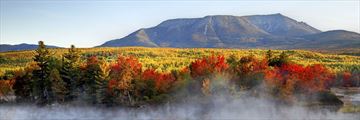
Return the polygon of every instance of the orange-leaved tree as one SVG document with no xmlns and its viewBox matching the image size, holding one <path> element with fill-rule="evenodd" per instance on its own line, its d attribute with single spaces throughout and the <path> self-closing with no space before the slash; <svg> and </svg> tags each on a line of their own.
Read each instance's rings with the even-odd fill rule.
<svg viewBox="0 0 360 120">
<path fill-rule="evenodd" d="M 134 90 L 134 81 L 138 79 L 140 79 L 140 77 L 142 70 L 142 65 L 137 59 L 133 57 L 129 57 L 119 56 L 116 62 L 111 67 L 110 77 L 110 81 L 111 83 L 109 87 L 113 87 L 114 90 L 118 91 L 119 95 L 119 100 L 125 102 L 126 100 L 129 104 L 133 104 L 132 98 L 135 91 Z"/>
</svg>

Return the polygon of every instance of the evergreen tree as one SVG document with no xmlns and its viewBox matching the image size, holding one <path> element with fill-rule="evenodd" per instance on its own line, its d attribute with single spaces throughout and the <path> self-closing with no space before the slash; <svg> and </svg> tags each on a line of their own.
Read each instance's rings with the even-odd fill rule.
<svg viewBox="0 0 360 120">
<path fill-rule="evenodd" d="M 101 69 L 99 65 L 99 61 L 97 57 L 95 56 L 93 56 L 89 58 L 88 57 L 86 69 L 84 73 L 84 80 L 83 80 L 85 96 L 85 100 L 90 102 L 91 103 L 96 103 L 96 91 L 97 87 L 96 82 L 101 71 Z"/>
<path fill-rule="evenodd" d="M 272 60 L 273 58 L 273 52 L 270 50 L 269 49 L 266 53 L 266 60 L 267 58 L 269 64 L 270 60 Z"/>
<path fill-rule="evenodd" d="M 51 55 L 49 51 L 46 47 L 43 41 L 39 41 L 39 45 L 37 51 L 36 49 L 36 54 L 33 60 L 36 62 L 39 69 L 33 71 L 34 78 L 33 79 L 33 90 L 35 98 L 39 104 L 44 104 L 50 102 L 51 96 L 51 83 L 49 79 L 48 78 L 50 73 L 50 69 L 49 62 L 51 58 Z"/>
<path fill-rule="evenodd" d="M 74 98 L 78 94 L 76 88 L 78 87 L 78 83 L 80 78 L 79 61 L 80 55 L 78 49 L 77 51 L 74 45 L 71 45 L 71 47 L 68 51 L 68 53 L 65 53 L 63 56 L 62 63 L 63 61 L 62 67 L 60 71 L 61 75 L 61 78 L 64 80 L 66 89 L 67 89 L 67 92 L 65 96 L 65 100 L 70 100 Z"/>
<path fill-rule="evenodd" d="M 59 102 L 64 102 L 66 94 L 67 92 L 68 94 L 68 89 L 66 89 L 64 81 L 61 78 L 59 72 L 57 69 L 53 69 L 50 73 L 49 77 L 52 84 L 52 92 L 53 90 L 55 100 Z"/>
<path fill-rule="evenodd" d="M 236 72 L 234 71 L 235 69 L 238 65 L 239 64 L 237 59 L 239 58 L 235 58 L 237 57 L 233 54 L 232 55 L 231 54 L 227 60 L 227 64 L 228 63 L 230 68 L 232 69 L 228 70 L 232 73 Z"/>
<path fill-rule="evenodd" d="M 285 53 L 287 52 L 283 51 L 279 56 L 279 62 L 282 64 L 280 65 L 288 63 L 289 61 L 289 55 Z"/>
<path fill-rule="evenodd" d="M 268 65 L 271 66 L 279 66 L 277 67 L 284 65 L 282 64 L 287 64 L 289 61 L 288 56 L 284 50 L 279 56 L 274 57 L 272 52 L 270 49 L 266 54 L 266 58 L 268 61 Z"/>
</svg>

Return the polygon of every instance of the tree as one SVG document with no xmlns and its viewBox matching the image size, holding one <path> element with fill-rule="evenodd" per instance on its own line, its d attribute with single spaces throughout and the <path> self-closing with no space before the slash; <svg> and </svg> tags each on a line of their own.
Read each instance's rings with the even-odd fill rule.
<svg viewBox="0 0 360 120">
<path fill-rule="evenodd" d="M 266 59 L 260 60 L 256 59 L 253 55 L 248 55 L 250 56 L 245 56 L 243 57 L 232 66 L 230 72 L 231 70 L 233 75 L 232 82 L 235 82 L 238 86 L 239 88 L 244 89 L 249 89 L 257 85 L 261 84 L 261 83 L 263 79 L 264 73 L 268 66 L 267 60 Z"/>
<path fill-rule="evenodd" d="M 63 55 L 62 64 L 61 71 L 60 69 L 61 77 L 64 80 L 66 89 L 68 89 L 68 91 L 66 94 L 65 98 L 66 100 L 70 100 L 72 99 L 80 93 L 77 93 L 77 87 L 80 77 L 81 74 L 79 68 L 79 59 L 80 57 L 79 52 L 75 47 L 74 45 L 71 45 L 71 47 L 68 51 L 68 52 Z"/>
<path fill-rule="evenodd" d="M 341 74 L 342 77 L 340 82 L 342 86 L 347 87 L 359 87 L 360 85 L 360 74 L 356 72 L 352 72 L 346 71 Z"/>
<path fill-rule="evenodd" d="M 34 70 L 33 73 L 34 76 L 33 81 L 33 90 L 35 97 L 38 101 L 36 101 L 40 104 L 45 104 L 50 102 L 51 96 L 51 83 L 49 79 L 48 79 L 51 69 L 49 65 L 50 64 L 49 62 L 51 58 L 51 54 L 47 48 L 46 47 L 43 41 L 39 41 L 39 45 L 37 50 L 35 50 L 36 52 L 36 54 L 33 60 L 36 62 L 39 69 Z"/>
<path fill-rule="evenodd" d="M 69 92 L 65 85 L 66 85 L 65 83 L 61 78 L 58 70 L 57 69 L 53 69 L 50 73 L 49 77 L 52 84 L 52 92 L 53 90 L 55 100 L 59 102 L 65 102 L 65 98 L 67 93 Z"/>
<path fill-rule="evenodd" d="M 153 69 L 148 69 L 144 71 L 142 75 L 142 80 L 154 81 L 155 82 L 155 86 L 157 93 L 163 94 L 161 93 L 168 93 L 172 85 L 175 80 L 175 77 L 170 73 L 163 73 L 157 72 Z"/>
<path fill-rule="evenodd" d="M 97 102 L 96 95 L 97 86 L 96 82 L 98 78 L 99 74 L 100 76 L 101 69 L 99 65 L 99 61 L 97 57 L 96 56 L 92 56 L 87 59 L 85 71 L 84 76 L 84 84 L 85 100 L 90 102 L 91 103 L 95 104 Z"/>
<path fill-rule="evenodd" d="M 266 58 L 268 61 L 268 65 L 271 66 L 280 66 L 286 64 L 290 62 L 289 60 L 289 56 L 287 55 L 285 51 L 281 52 L 281 54 L 279 56 L 275 57 L 274 57 L 272 52 L 270 49 L 266 54 Z"/>
<path fill-rule="evenodd" d="M 99 62 L 99 65 L 100 69 L 99 74 L 95 76 L 96 80 L 95 79 L 96 85 L 96 99 L 97 103 L 106 103 L 111 104 L 112 102 L 108 90 L 110 67 L 110 65 L 105 61 L 103 60 Z"/>
<path fill-rule="evenodd" d="M 269 69 L 271 70 L 266 71 L 265 78 L 265 82 L 271 93 L 276 96 L 282 98 L 286 100 L 291 100 L 293 96 L 293 94 L 298 91 L 294 91 L 300 87 L 301 86 L 297 86 L 301 79 L 300 77 L 302 76 L 299 74 L 305 71 L 305 69 L 303 66 L 296 64 L 286 64 L 279 67 L 275 67 L 274 69 Z"/>
<path fill-rule="evenodd" d="M 322 65 L 317 64 L 309 66 L 304 67 L 300 65 L 296 64 L 285 64 L 280 67 L 276 67 L 273 69 L 267 71 L 265 77 L 266 82 L 265 82 L 267 86 L 271 89 L 272 93 L 279 95 L 284 98 L 290 98 L 292 97 L 294 93 L 300 93 L 305 94 L 307 95 L 324 91 L 329 90 L 329 88 L 333 81 L 334 75 L 332 72 Z"/>
<path fill-rule="evenodd" d="M 270 50 L 269 49 L 266 53 L 266 58 L 268 61 L 268 63 L 272 62 L 269 60 L 272 60 L 274 56 L 273 57 L 273 52 Z"/>
<path fill-rule="evenodd" d="M 14 91 L 14 93 L 16 97 L 16 101 L 20 102 L 21 101 L 29 101 L 34 100 L 33 89 L 33 84 L 32 80 L 33 76 L 32 74 L 34 70 L 34 69 L 38 69 L 38 66 L 36 65 L 37 64 L 33 62 L 31 63 L 23 69 L 15 71 L 15 82 L 13 86 L 12 87 Z"/>
<path fill-rule="evenodd" d="M 142 70 L 142 66 L 140 62 L 136 59 L 132 57 L 127 57 L 119 56 L 116 63 L 112 65 L 110 75 L 112 80 L 115 80 L 117 84 L 115 90 L 118 91 L 118 98 L 121 103 L 131 104 L 132 105 L 134 101 L 133 100 L 134 90 L 134 86 L 135 80 L 141 79 L 140 78 L 140 77 Z"/>
<path fill-rule="evenodd" d="M 113 83 L 109 83 L 110 77 L 109 78 L 110 70 L 110 66 L 105 60 L 101 59 L 100 60 L 95 56 L 93 56 L 88 58 L 86 65 L 84 76 L 84 89 L 85 95 L 86 93 L 85 100 L 86 100 L 93 104 L 97 103 L 101 104 L 108 103 L 106 104 L 111 104 L 112 102 L 111 93 L 109 90 L 109 86 L 113 86 Z"/>
<path fill-rule="evenodd" d="M 284 50 L 279 56 L 279 63 L 280 65 L 284 64 L 289 63 L 289 56 Z"/>
<path fill-rule="evenodd" d="M 180 98 L 185 98 L 193 94 L 194 88 L 192 86 L 193 83 L 197 81 L 192 80 L 190 73 L 190 71 L 188 67 L 184 67 L 183 69 L 177 70 L 173 70 L 172 73 L 175 78 L 175 80 L 172 87 L 171 86 L 171 91 L 176 93 L 176 96 Z"/>
<path fill-rule="evenodd" d="M 155 80 L 157 76 L 156 74 L 157 74 L 154 69 L 147 69 L 142 73 L 141 78 L 141 79 L 136 80 L 135 83 L 135 94 L 137 99 L 149 101 L 149 100 L 153 99 L 154 96 L 158 95 L 158 93 L 156 89 L 156 85 Z"/>
<path fill-rule="evenodd" d="M 205 95 L 211 93 L 209 92 L 204 92 L 202 91 L 207 90 L 211 91 L 207 88 L 211 88 L 212 80 L 212 78 L 216 78 L 213 76 L 221 75 L 225 73 L 228 69 L 229 65 L 227 64 L 224 56 L 216 56 L 212 55 L 212 56 L 201 58 L 203 59 L 196 60 L 190 64 L 189 69 L 190 67 L 190 73 L 192 77 L 195 81 L 192 88 L 196 90 L 194 91 Z"/>
<path fill-rule="evenodd" d="M 12 87 L 14 83 L 14 80 L 13 79 L 7 80 L 1 80 L 0 78 L 0 99 L 1 97 L 0 101 L 0 103 L 2 99 L 3 100 L 7 101 L 12 100 L 7 96 L 10 96 L 13 90 Z"/>
<path fill-rule="evenodd" d="M 224 56 L 216 56 L 212 55 L 212 56 L 201 58 L 203 59 L 197 60 L 195 61 L 190 64 L 189 69 L 190 67 L 191 76 L 195 78 L 198 77 L 202 77 L 212 75 L 218 73 L 222 73 L 226 71 L 229 66 L 226 62 Z"/>
</svg>

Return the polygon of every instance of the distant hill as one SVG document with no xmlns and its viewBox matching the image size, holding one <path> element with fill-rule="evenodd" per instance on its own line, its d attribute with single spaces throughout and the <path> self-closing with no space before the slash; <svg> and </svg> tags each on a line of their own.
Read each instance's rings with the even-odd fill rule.
<svg viewBox="0 0 360 120">
<path fill-rule="evenodd" d="M 23 43 L 23 44 L 14 45 L 4 44 L 0 44 L 0 52 L 12 51 L 27 50 L 33 50 L 38 48 L 38 45 L 32 44 L 27 44 Z M 60 48 L 60 47 L 48 45 L 47 47 L 50 48 Z"/>
<path fill-rule="evenodd" d="M 203 47 L 232 48 L 277 48 L 281 49 L 296 48 L 327 49 L 331 44 L 331 48 L 360 48 L 359 42 L 360 40 L 358 33 L 338 30 L 339 31 L 333 31 L 323 32 L 303 22 L 299 22 L 281 14 L 273 14 L 269 15 L 236 16 L 224 15 L 206 16 L 202 18 L 191 18 L 167 20 L 154 27 L 140 29 L 123 38 L 108 41 L 99 46 L 101 47 L 132 46 L 161 47 Z"/>
<path fill-rule="evenodd" d="M 360 34 L 358 33 L 342 30 L 333 30 L 335 31 L 330 31 L 304 36 L 302 37 L 307 40 L 307 42 L 302 44 L 297 45 L 302 48 L 326 48 L 330 49 L 345 48 L 360 48 Z"/>
</svg>

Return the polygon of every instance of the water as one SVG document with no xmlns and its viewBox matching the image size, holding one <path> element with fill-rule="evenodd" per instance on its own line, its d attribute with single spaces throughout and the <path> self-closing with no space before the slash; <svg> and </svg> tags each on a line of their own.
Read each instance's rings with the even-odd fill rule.
<svg viewBox="0 0 360 120">
<path fill-rule="evenodd" d="M 178 104 L 173 104 L 169 103 L 156 107 L 145 106 L 140 108 L 117 107 L 105 108 L 91 106 L 61 105 L 57 104 L 44 107 L 40 107 L 29 105 L 0 105 L 0 119 L 7 119 L 11 120 L 24 119 L 99 119 L 122 119 L 126 120 L 131 119 L 279 119 L 283 120 L 292 119 L 351 119 L 358 120 L 360 119 L 360 115 L 356 114 L 345 113 L 330 111 L 326 109 L 312 110 L 301 106 L 293 105 L 292 106 L 286 105 L 280 105 L 268 100 L 256 98 L 227 99 L 222 97 L 215 97 L 208 102 L 211 104 L 203 104 L 205 101 L 195 100 L 191 100 Z"/>
<path fill-rule="evenodd" d="M 330 90 L 343 101 L 345 105 L 349 105 L 360 106 L 360 88 L 358 87 L 348 87 L 346 88 L 333 88 Z"/>
</svg>

